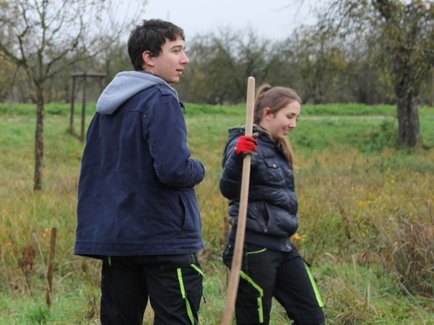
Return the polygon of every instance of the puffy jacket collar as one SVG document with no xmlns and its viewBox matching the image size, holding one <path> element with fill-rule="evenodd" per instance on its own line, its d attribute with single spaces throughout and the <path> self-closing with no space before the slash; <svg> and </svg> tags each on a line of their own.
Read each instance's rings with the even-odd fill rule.
<svg viewBox="0 0 434 325">
<path fill-rule="evenodd" d="M 255 124 L 253 126 L 253 134 L 268 142 L 274 142 L 274 141 L 270 136 L 268 132 L 264 129 Z M 228 130 L 229 136 L 229 140 L 233 140 L 233 139 L 243 135 L 245 135 L 245 126 L 238 126 L 240 127 L 235 127 L 231 128 Z"/>
</svg>

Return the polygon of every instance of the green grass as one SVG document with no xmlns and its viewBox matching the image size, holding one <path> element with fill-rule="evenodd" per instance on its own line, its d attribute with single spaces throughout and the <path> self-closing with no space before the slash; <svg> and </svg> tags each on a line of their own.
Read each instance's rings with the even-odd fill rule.
<svg viewBox="0 0 434 325">
<path fill-rule="evenodd" d="M 334 117 L 339 116 L 396 116 L 396 107 L 393 105 L 369 105 L 353 103 L 337 103 L 335 104 L 317 104 L 319 105 L 307 104 L 303 105 L 302 112 L 302 116 L 330 116 Z M 245 104 L 223 106 L 219 105 L 213 105 L 189 103 L 185 103 L 186 111 L 187 116 L 200 115 L 236 115 L 244 117 Z M 35 111 L 35 106 L 27 104 L 20 104 L 0 103 L 0 114 L 4 115 L 8 114 L 15 115 L 33 115 Z M 47 103 L 45 109 L 47 113 L 53 115 L 68 115 L 71 108 L 70 104 L 64 103 Z M 419 114 L 422 116 L 430 115 L 432 120 L 434 112 L 434 107 L 426 106 L 419 107 Z M 95 110 L 95 103 L 87 103 L 86 110 L 88 114 L 92 114 Z M 74 110 L 78 118 L 82 108 L 82 103 L 76 103 Z"/>
<path fill-rule="evenodd" d="M 395 148 L 397 127 L 392 106 L 341 105 L 304 106 L 297 128 L 290 135 L 296 156 L 296 184 L 300 202 L 300 227 L 296 243 L 307 260 L 313 263 L 313 270 L 326 303 L 325 310 L 329 324 L 429 324 L 434 314 L 433 301 L 433 216 L 434 150 L 419 149 L 411 153 Z M 34 107 L 30 105 L 0 104 L 0 185 L 0 324 L 98 324 L 99 292 L 99 261 L 73 256 L 77 180 L 83 146 L 77 138 L 69 133 L 69 104 L 48 104 L 45 125 L 45 156 L 42 193 L 33 193 Z M 244 124 L 244 106 L 210 106 L 186 103 L 186 114 L 190 146 L 194 156 L 202 160 L 207 167 L 207 177 L 197 188 L 203 223 L 203 236 L 207 246 L 200 256 L 205 273 L 205 301 L 201 307 L 201 324 L 217 324 L 224 306 L 227 273 L 220 260 L 226 225 L 226 203 L 218 191 L 218 179 L 221 172 L 221 155 L 229 127 Z M 49 247 L 49 232 L 52 226 L 58 229 L 55 264 L 53 302 L 50 308 L 45 305 L 46 283 L 45 279 Z M 421 108 L 421 132 L 425 143 L 432 146 L 434 142 L 434 108 Z M 275 302 L 272 313 L 272 325 L 289 323 L 282 308 Z M 36 254 L 30 259 L 25 259 L 22 252 L 30 246 Z M 144 324 L 151 324 L 152 311 L 147 310 Z M 79 109 L 76 109 L 75 130 L 79 130 Z M 88 123 L 95 106 L 89 105 Z"/>
</svg>

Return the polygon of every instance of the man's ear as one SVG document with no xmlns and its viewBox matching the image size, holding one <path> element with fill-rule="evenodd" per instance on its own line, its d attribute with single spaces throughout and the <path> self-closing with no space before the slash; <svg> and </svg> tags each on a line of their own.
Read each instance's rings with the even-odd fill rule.
<svg viewBox="0 0 434 325">
<path fill-rule="evenodd" d="M 144 51 L 142 54 L 142 58 L 145 66 L 148 66 L 153 67 L 154 65 L 154 61 L 150 51 Z"/>
</svg>

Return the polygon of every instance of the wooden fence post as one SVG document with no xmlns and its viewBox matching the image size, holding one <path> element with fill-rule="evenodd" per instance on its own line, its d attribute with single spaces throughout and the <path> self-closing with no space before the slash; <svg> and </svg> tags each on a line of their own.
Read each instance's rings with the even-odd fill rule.
<svg viewBox="0 0 434 325">
<path fill-rule="evenodd" d="M 56 243 L 56 239 L 57 231 L 55 227 L 51 228 L 50 237 L 50 243 L 49 258 L 48 262 L 47 281 L 48 285 L 47 287 L 46 302 L 48 306 L 50 306 L 52 302 L 53 275 L 54 271 L 54 262 Z"/>
</svg>

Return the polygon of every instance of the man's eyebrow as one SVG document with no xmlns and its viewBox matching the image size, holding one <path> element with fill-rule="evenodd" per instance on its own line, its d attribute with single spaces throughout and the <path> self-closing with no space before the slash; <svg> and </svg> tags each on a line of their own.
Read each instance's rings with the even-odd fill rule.
<svg viewBox="0 0 434 325">
<path fill-rule="evenodd" d="M 181 49 L 186 48 L 184 46 L 180 45 L 175 45 L 170 48 L 172 49 Z"/>
</svg>

